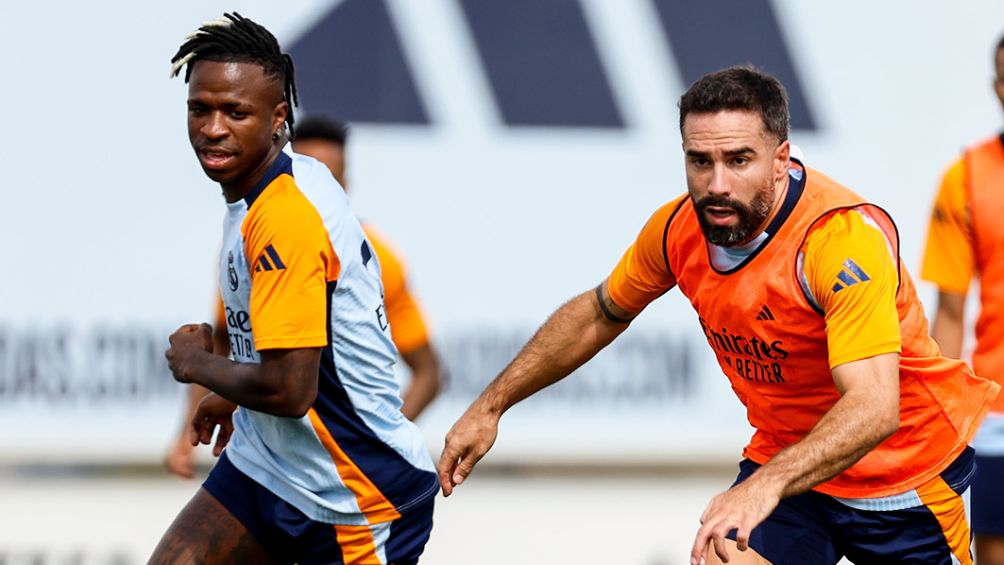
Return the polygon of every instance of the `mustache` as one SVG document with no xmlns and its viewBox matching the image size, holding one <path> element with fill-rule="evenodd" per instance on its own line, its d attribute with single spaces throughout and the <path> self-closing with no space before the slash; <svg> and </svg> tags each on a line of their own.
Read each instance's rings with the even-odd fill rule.
<svg viewBox="0 0 1004 565">
<path fill-rule="evenodd" d="M 709 207 L 719 207 L 732 209 L 733 211 L 742 212 L 749 210 L 748 206 L 741 202 L 724 196 L 716 196 L 708 195 L 696 202 L 695 206 L 697 209 L 702 211 Z"/>
</svg>

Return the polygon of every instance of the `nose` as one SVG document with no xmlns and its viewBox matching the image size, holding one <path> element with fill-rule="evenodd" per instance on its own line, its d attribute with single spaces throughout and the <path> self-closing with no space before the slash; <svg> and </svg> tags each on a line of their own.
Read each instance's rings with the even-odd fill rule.
<svg viewBox="0 0 1004 565">
<path fill-rule="evenodd" d="M 730 184 L 727 177 L 727 172 L 723 164 L 715 164 L 712 169 L 708 183 L 708 194 L 716 196 L 728 196 L 731 191 Z"/>
<path fill-rule="evenodd" d="M 201 133 L 209 139 L 214 140 L 218 140 L 227 136 L 229 131 L 226 125 L 224 115 L 220 112 L 211 112 L 200 129 Z"/>
</svg>

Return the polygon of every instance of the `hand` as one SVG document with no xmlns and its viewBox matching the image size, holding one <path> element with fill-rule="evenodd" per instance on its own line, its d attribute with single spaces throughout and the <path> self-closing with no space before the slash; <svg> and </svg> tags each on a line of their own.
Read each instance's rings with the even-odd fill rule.
<svg viewBox="0 0 1004 565">
<path fill-rule="evenodd" d="M 190 443 L 193 447 L 201 443 L 207 445 L 211 442 L 215 428 L 219 425 L 219 430 L 213 450 L 213 456 L 219 456 L 228 442 L 233 431 L 232 414 L 238 405 L 210 392 L 201 400 L 192 419 L 192 427 L 189 434 Z"/>
<path fill-rule="evenodd" d="M 446 436 L 444 449 L 437 467 L 440 483 L 445 497 L 452 494 L 454 487 L 461 484 L 471 472 L 476 464 L 492 446 L 496 440 L 499 416 L 478 410 L 473 405 L 454 425 Z"/>
<path fill-rule="evenodd" d="M 167 455 L 164 462 L 165 466 L 169 472 L 183 478 L 190 479 L 194 477 L 195 466 L 193 445 L 189 442 L 187 437 L 179 437 L 174 443 Z"/>
<path fill-rule="evenodd" d="M 764 521 L 777 506 L 780 500 L 780 489 L 762 483 L 754 474 L 745 481 L 714 497 L 702 515 L 701 525 L 692 548 L 690 565 L 703 565 L 710 541 L 713 545 L 716 553 L 725 564 L 730 560 L 725 542 L 726 536 L 733 529 L 737 530 L 736 539 L 737 548 L 741 551 L 747 550 L 751 530 Z"/>
<path fill-rule="evenodd" d="M 184 383 L 191 382 L 191 370 L 201 352 L 213 352 L 212 327 L 205 323 L 200 324 L 188 324 L 181 327 L 170 336 L 169 340 L 170 346 L 165 353 L 169 367 L 176 380 Z"/>
</svg>

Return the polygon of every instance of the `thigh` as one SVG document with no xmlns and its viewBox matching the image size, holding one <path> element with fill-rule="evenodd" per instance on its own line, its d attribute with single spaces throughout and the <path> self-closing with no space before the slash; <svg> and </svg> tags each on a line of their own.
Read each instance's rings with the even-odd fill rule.
<svg viewBox="0 0 1004 565">
<path fill-rule="evenodd" d="M 302 549 L 299 565 L 341 564 L 348 565 L 416 565 L 431 532 L 434 498 L 429 500 L 402 512 L 399 518 L 391 522 L 362 525 L 332 525 L 314 522 L 297 537 L 297 542 Z"/>
<path fill-rule="evenodd" d="M 730 539 L 726 539 L 725 542 L 729 558 L 727 562 L 721 560 L 715 552 L 713 544 L 709 544 L 706 560 L 706 565 L 719 565 L 725 563 L 732 565 L 774 565 L 758 553 L 752 548 L 748 548 L 744 551 L 740 551 L 737 547 L 736 542 Z"/>
<path fill-rule="evenodd" d="M 911 491 L 896 496 L 896 505 L 913 499 L 908 508 L 895 508 L 890 496 L 885 499 L 886 509 L 847 508 L 846 512 L 839 515 L 834 521 L 847 557 L 858 565 L 893 563 L 923 565 L 972 565 L 968 504 L 970 484 L 975 470 L 971 448 L 967 448 L 952 464 L 937 477 Z"/>
<path fill-rule="evenodd" d="M 970 537 L 964 515 L 959 511 L 951 511 L 957 517 L 940 521 L 934 510 L 924 506 L 904 510 L 888 511 L 852 511 L 853 517 L 843 524 L 840 539 L 848 559 L 858 565 L 879 565 L 893 563 L 904 565 L 934 565 L 973 564 L 969 551 Z"/>
<path fill-rule="evenodd" d="M 278 563 L 266 550 L 224 506 L 205 490 L 201 488 L 182 510 L 166 532 L 150 558 L 148 565 L 179 565 L 270 564 Z"/>
<path fill-rule="evenodd" d="M 814 492 L 810 492 L 783 499 L 768 518 L 751 532 L 749 546 L 759 556 L 774 565 L 835 565 L 842 556 L 838 551 L 827 526 L 832 507 L 828 504 L 829 498 Z M 741 463 L 737 484 L 752 474 L 759 466 L 747 460 Z M 736 535 L 734 530 L 727 536 L 734 541 Z"/>
</svg>

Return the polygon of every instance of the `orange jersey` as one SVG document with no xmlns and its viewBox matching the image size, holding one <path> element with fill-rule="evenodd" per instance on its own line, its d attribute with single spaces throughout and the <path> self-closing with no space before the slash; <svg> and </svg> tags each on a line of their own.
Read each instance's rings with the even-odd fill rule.
<svg viewBox="0 0 1004 565">
<path fill-rule="evenodd" d="M 363 229 L 372 246 L 381 269 L 381 278 L 384 289 L 384 303 L 393 341 L 400 353 L 405 354 L 427 344 L 429 340 L 428 330 L 421 307 L 408 288 L 405 266 L 399 257 L 399 253 L 389 244 L 384 236 L 371 225 L 364 223 Z"/>
<path fill-rule="evenodd" d="M 942 292 L 966 294 L 973 278 L 978 275 L 980 283 L 980 313 L 975 327 L 976 347 L 973 356 L 973 366 L 976 373 L 1004 384 L 1004 315 L 1004 224 L 1000 220 L 1004 215 L 1004 138 L 995 136 L 970 148 L 944 175 L 932 212 L 921 275 L 923 279 L 935 283 Z M 1004 412 L 1004 394 L 993 405 L 994 412 Z"/>
<path fill-rule="evenodd" d="M 690 198 L 683 196 L 657 211 L 609 277 L 610 296 L 617 305 L 636 313 L 671 287 L 678 286 L 696 310 L 706 338 L 756 430 L 743 455 L 762 465 L 784 448 L 804 438 L 840 397 L 831 376 L 833 366 L 885 353 L 900 352 L 900 429 L 840 475 L 815 487 L 817 491 L 844 498 L 872 498 L 901 493 L 933 479 L 966 447 L 999 387 L 975 376 L 963 362 L 940 357 L 936 344 L 927 335 L 926 319 L 909 275 L 899 262 L 896 228 L 884 212 L 815 170 L 807 169 L 794 172 L 782 209 L 764 232 L 764 240 L 742 261 L 727 270 L 717 269 Z"/>
<path fill-rule="evenodd" d="M 408 288 L 407 279 L 404 264 L 399 258 L 399 254 L 388 244 L 386 240 L 372 225 L 363 224 L 364 231 L 372 246 L 381 268 L 381 278 L 384 289 L 384 301 L 387 320 L 391 328 L 392 340 L 400 353 L 406 354 L 428 343 L 429 337 L 427 326 L 420 305 Z M 226 316 L 222 300 L 218 297 L 215 323 L 217 327 L 226 327 Z"/>
</svg>

